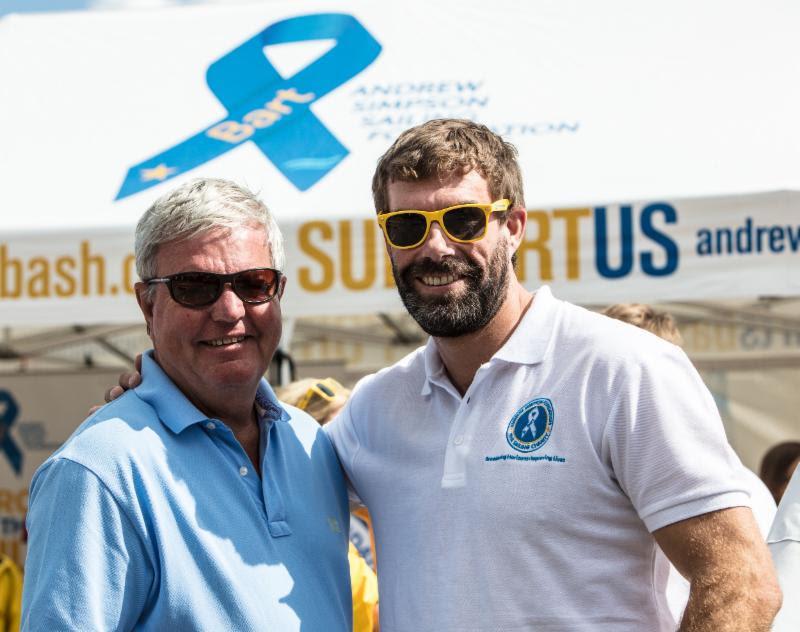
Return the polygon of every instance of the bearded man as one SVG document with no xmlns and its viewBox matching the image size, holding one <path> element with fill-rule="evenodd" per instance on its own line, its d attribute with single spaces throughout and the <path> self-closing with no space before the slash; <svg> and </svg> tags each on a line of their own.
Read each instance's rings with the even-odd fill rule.
<svg viewBox="0 0 800 632">
<path fill-rule="evenodd" d="M 527 215 L 515 149 L 483 125 L 457 120 L 434 120 L 404 132 L 380 160 L 373 181 L 374 200 L 400 295 L 410 314 L 431 337 L 426 345 L 391 367 L 361 381 L 341 415 L 327 427 L 355 495 L 370 510 L 376 535 L 382 631 L 461 630 L 639 631 L 676 629 L 663 598 L 666 576 L 655 576 L 656 542 L 692 585 L 681 630 L 767 630 L 781 601 L 768 552 L 754 521 L 745 487 L 734 473 L 740 465 L 727 441 L 713 399 L 681 349 L 650 334 L 556 299 L 547 287 L 528 293 L 514 273 L 514 253 L 524 237 Z"/>
</svg>

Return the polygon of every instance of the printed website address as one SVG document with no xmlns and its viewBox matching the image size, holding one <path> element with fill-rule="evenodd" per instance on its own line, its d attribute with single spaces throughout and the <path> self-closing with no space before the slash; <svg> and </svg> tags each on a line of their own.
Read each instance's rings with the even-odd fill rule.
<svg viewBox="0 0 800 632">
<path fill-rule="evenodd" d="M 489 456 L 484 457 L 486 462 L 495 461 L 515 460 L 518 461 L 544 461 L 562 463 L 566 463 L 566 458 L 557 456 L 547 455 L 528 456 L 512 454 L 505 454 L 507 455 Z"/>
<path fill-rule="evenodd" d="M 134 293 L 136 278 L 134 254 L 123 255 L 116 265 L 110 265 L 105 256 L 93 251 L 89 240 L 82 240 L 76 254 L 53 257 L 38 256 L 28 257 L 18 257 L 11 254 L 6 244 L 0 244 L 0 299 L 25 299 L 66 298 L 74 296 L 111 296 Z M 121 269 L 116 273 L 117 264 Z"/>
</svg>

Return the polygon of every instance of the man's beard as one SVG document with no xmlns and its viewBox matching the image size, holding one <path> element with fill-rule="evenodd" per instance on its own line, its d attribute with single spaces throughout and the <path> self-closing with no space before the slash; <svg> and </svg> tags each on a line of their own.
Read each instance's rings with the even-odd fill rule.
<svg viewBox="0 0 800 632">
<path fill-rule="evenodd" d="M 408 312 L 427 334 L 438 337 L 455 337 L 473 333 L 488 324 L 498 311 L 506 297 L 508 284 L 508 244 L 504 240 L 495 249 L 485 270 L 472 261 L 448 257 L 437 263 L 428 258 L 411 264 L 400 272 L 392 261 L 393 274 L 401 298 Z M 462 292 L 450 292 L 444 295 L 424 297 L 415 289 L 415 279 L 427 275 L 445 275 L 452 274 L 464 280 L 467 288 Z"/>
</svg>

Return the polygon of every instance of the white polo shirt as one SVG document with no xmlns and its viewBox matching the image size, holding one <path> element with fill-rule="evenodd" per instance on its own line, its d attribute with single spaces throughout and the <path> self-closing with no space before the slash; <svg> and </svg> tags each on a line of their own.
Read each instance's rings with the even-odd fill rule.
<svg viewBox="0 0 800 632">
<path fill-rule="evenodd" d="M 479 370 L 463 398 L 451 384 L 432 340 L 395 365 L 359 382 L 341 416 L 327 427 L 351 483 L 371 514 L 376 537 L 382 632 L 436 630 L 514 630 L 615 631 L 666 630 L 675 627 L 662 599 L 666 575 L 654 576 L 655 544 L 650 532 L 677 521 L 718 509 L 749 504 L 747 494 L 732 471 L 740 464 L 728 444 L 714 401 L 681 349 L 644 331 L 558 300 L 544 287 L 506 344 Z"/>
</svg>

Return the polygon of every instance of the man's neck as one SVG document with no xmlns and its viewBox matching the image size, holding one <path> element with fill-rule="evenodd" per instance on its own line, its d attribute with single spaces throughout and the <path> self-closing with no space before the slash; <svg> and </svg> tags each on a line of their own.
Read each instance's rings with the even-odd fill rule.
<svg viewBox="0 0 800 632">
<path fill-rule="evenodd" d="M 487 325 L 473 333 L 452 338 L 438 337 L 434 338 L 440 357 L 452 383 L 463 396 L 472 382 L 480 366 L 489 360 L 505 343 L 516 328 L 532 302 L 533 296 L 517 280 L 512 280 L 505 300 L 497 313 Z"/>
<path fill-rule="evenodd" d="M 260 474 L 259 449 L 260 430 L 255 405 L 255 391 L 247 388 L 247 392 L 230 393 L 225 397 L 216 397 L 214 402 L 206 401 L 197 401 L 197 398 L 190 398 L 195 406 L 210 418 L 218 419 L 228 426 L 250 459 L 256 471 Z"/>
</svg>

